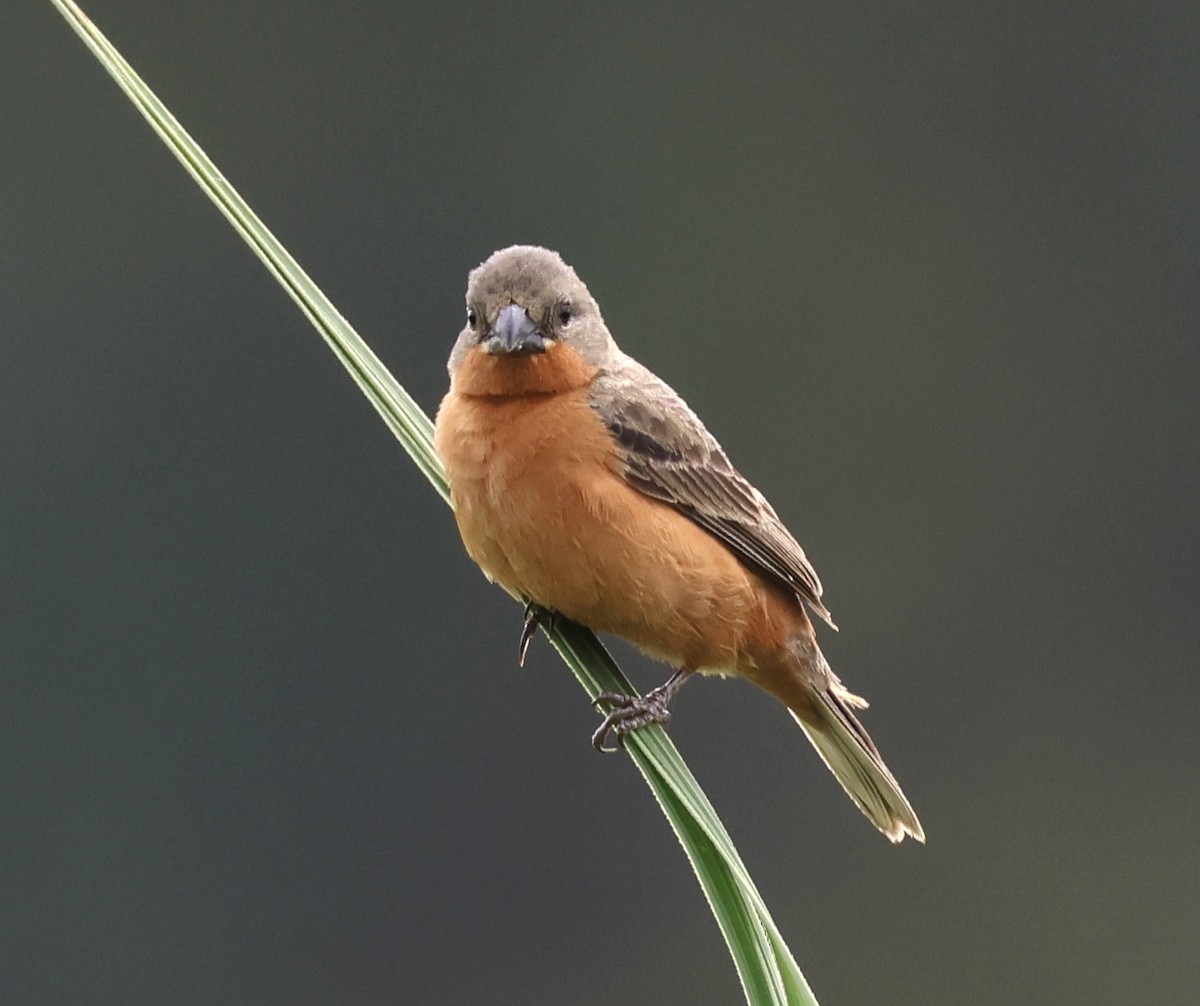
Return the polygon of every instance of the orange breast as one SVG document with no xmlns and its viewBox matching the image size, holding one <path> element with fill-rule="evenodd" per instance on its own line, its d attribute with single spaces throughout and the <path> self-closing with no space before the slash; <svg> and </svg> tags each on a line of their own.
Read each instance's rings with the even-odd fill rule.
<svg viewBox="0 0 1200 1006">
<path fill-rule="evenodd" d="M 648 652 L 679 666 L 732 672 L 761 651 L 765 633 L 781 640 L 799 610 L 739 563 L 725 546 L 670 506 L 643 495 L 625 482 L 615 444 L 588 402 L 586 386 L 556 394 L 486 397 L 460 393 L 457 380 L 439 409 L 435 443 L 448 472 L 458 525 L 468 552 L 494 582 L 597 630 L 624 636 Z"/>
</svg>

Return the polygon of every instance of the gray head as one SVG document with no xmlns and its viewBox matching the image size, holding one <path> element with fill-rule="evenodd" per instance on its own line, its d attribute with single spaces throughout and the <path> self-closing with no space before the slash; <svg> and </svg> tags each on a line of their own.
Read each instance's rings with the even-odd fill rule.
<svg viewBox="0 0 1200 1006">
<path fill-rule="evenodd" d="M 477 347 L 492 356 L 541 354 L 556 343 L 570 348 L 595 367 L 602 368 L 616 349 L 595 301 L 571 267 L 554 251 L 535 246 L 517 245 L 496 252 L 470 273 L 467 292 L 467 321 L 452 350 L 448 366 L 452 376 L 470 351 Z"/>
</svg>

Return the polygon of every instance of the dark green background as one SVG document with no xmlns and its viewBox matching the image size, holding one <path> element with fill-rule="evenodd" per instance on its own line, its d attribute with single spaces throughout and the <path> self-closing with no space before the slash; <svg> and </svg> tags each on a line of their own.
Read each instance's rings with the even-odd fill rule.
<svg viewBox="0 0 1200 1006">
<path fill-rule="evenodd" d="M 1193 1003 L 1200 987 L 1197 716 L 1200 295 L 1200 14 L 1195 2 L 578 6 L 94 1 L 87 8 L 424 406 L 437 407 L 468 268 L 515 240 L 556 246 L 592 287 L 619 342 L 683 393 L 809 549 L 843 632 L 822 635 L 834 667 L 874 704 L 866 720 L 927 825 L 929 846 L 890 847 L 849 804 L 781 708 L 741 682 L 697 682 L 681 695 L 671 733 L 715 801 L 823 1004 Z M 0 37 L 0 1000 L 14 1004 L 735 1003 L 739 987 L 715 926 L 672 835 L 630 764 L 593 754 L 586 698 L 542 641 L 523 672 L 513 663 L 520 612 L 463 555 L 450 517 L 304 320 L 166 153 L 48 3 L 8 4 Z M 667 670 L 632 657 L 625 666 L 644 688 Z"/>
</svg>

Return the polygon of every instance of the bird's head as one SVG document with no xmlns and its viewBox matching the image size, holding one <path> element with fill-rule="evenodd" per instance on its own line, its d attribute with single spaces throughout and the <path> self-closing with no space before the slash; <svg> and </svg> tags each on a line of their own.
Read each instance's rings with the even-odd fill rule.
<svg viewBox="0 0 1200 1006">
<path fill-rule="evenodd" d="M 503 376 L 523 387 L 529 378 L 540 375 L 542 381 L 555 381 L 555 373 L 568 366 L 576 372 L 598 372 L 616 349 L 595 301 L 571 267 L 555 252 L 535 246 L 514 246 L 496 252 L 469 274 L 465 324 L 453 348 L 448 366 L 453 379 L 466 364 L 490 374 Z"/>
</svg>

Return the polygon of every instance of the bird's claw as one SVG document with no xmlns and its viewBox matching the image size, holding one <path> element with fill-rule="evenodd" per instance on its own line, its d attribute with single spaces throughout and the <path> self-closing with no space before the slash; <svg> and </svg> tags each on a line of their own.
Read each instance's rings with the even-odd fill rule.
<svg viewBox="0 0 1200 1006">
<path fill-rule="evenodd" d="M 603 753 L 616 753 L 625 746 L 625 737 L 630 733 L 654 722 L 666 727 L 671 717 L 667 702 L 669 697 L 661 687 L 652 690 L 644 696 L 634 696 L 623 693 L 603 692 L 592 701 L 593 707 L 599 710 L 602 704 L 613 706 L 592 736 L 592 744 L 597 751 Z M 617 746 L 607 746 L 605 742 L 611 732 L 617 737 Z"/>
<path fill-rule="evenodd" d="M 518 666 L 523 667 L 531 641 L 539 625 L 545 624 L 548 628 L 552 628 L 557 617 L 555 612 L 530 600 L 525 603 L 524 619 L 518 647 Z"/>
</svg>

